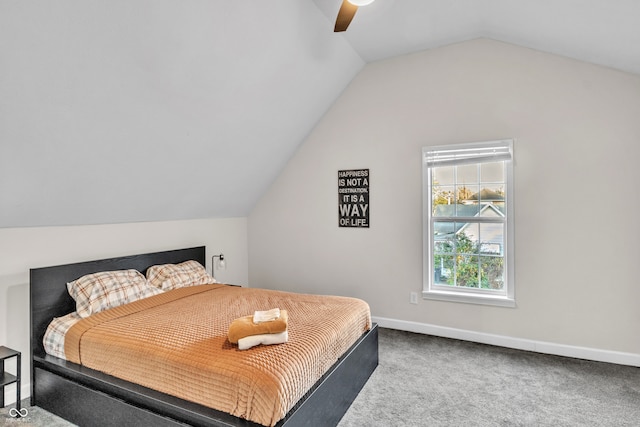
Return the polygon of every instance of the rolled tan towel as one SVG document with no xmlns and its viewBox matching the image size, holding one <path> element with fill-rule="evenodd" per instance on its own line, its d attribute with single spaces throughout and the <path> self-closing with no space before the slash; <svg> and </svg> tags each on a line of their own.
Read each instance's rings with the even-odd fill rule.
<svg viewBox="0 0 640 427">
<path fill-rule="evenodd" d="M 276 320 L 264 322 L 256 324 L 253 321 L 253 315 L 245 316 L 234 320 L 229 327 L 228 336 L 229 341 L 234 344 L 237 344 L 239 339 L 254 335 L 271 334 L 281 333 L 287 331 L 288 316 L 286 310 L 280 310 L 280 317 Z"/>
</svg>

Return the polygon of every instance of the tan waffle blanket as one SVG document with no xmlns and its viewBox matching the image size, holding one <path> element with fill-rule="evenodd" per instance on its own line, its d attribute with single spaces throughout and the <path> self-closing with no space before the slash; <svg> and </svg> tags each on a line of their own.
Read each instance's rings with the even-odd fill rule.
<svg viewBox="0 0 640 427">
<path fill-rule="evenodd" d="M 266 426 L 274 426 L 310 388 L 371 325 L 369 307 L 365 302 L 352 298 L 310 295 L 228 286 L 216 284 L 181 288 L 102 312 L 80 321 L 70 328 L 65 339 L 65 353 L 68 360 L 144 386 L 244 418 Z M 288 343 L 272 346 L 259 346 L 242 352 L 227 340 L 227 331 L 232 320 L 257 310 L 263 310 L 278 306 L 288 312 Z"/>
</svg>

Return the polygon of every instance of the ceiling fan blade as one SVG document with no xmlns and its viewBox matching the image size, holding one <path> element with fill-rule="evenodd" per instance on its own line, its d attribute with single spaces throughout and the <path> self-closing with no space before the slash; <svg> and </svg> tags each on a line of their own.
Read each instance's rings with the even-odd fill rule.
<svg viewBox="0 0 640 427">
<path fill-rule="evenodd" d="M 334 32 L 341 32 L 345 31 L 351 22 L 359 6 L 352 5 L 348 0 L 343 0 L 342 4 L 338 13 L 334 29 Z"/>
</svg>

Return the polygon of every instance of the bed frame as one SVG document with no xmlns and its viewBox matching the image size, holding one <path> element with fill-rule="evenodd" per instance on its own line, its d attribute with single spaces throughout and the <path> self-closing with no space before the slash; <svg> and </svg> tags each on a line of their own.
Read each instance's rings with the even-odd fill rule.
<svg viewBox="0 0 640 427">
<path fill-rule="evenodd" d="M 146 426 L 258 426 L 258 424 L 197 404 L 146 388 L 46 354 L 42 342 L 47 326 L 53 318 L 75 311 L 75 303 L 67 292 L 66 283 L 87 274 L 102 271 L 133 268 L 144 273 L 152 265 L 196 260 L 205 266 L 205 246 L 114 258 L 30 270 L 31 372 L 31 403 L 55 414 L 77 425 L 108 426 L 137 425 Z M 377 324 L 370 329 L 346 352 L 277 425 L 281 427 L 312 426 L 336 426 L 378 364 L 378 335 Z"/>
</svg>

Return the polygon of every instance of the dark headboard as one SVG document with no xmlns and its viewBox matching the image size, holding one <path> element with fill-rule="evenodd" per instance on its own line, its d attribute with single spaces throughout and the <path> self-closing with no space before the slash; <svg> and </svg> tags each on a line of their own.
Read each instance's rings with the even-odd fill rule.
<svg viewBox="0 0 640 427">
<path fill-rule="evenodd" d="M 31 343 L 31 357 L 37 356 L 44 357 L 45 353 L 42 341 L 48 325 L 54 317 L 59 317 L 75 311 L 75 302 L 68 293 L 66 284 L 84 275 L 102 271 L 129 269 L 135 269 L 145 274 L 148 267 L 159 264 L 178 263 L 189 260 L 196 260 L 205 266 L 205 246 L 128 256 L 85 262 L 33 269 L 30 270 L 30 313 Z"/>
</svg>

